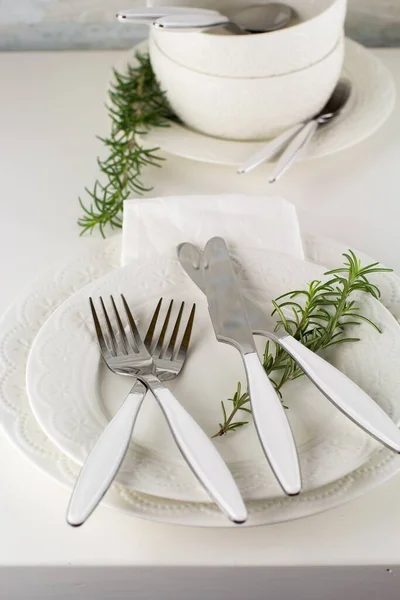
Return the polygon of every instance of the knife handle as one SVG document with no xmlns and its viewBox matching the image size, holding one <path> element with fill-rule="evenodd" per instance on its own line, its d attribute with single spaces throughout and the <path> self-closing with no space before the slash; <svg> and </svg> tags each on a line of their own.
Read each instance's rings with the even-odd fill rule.
<svg viewBox="0 0 400 600">
<path fill-rule="evenodd" d="M 137 381 L 123 403 L 120 409 L 109 423 L 103 432 L 88 456 L 80 472 L 71 497 L 67 513 L 67 522 L 72 526 L 79 526 L 83 524 L 100 502 L 112 483 L 119 469 L 128 449 L 136 419 L 146 392 L 144 385 Z"/>
<path fill-rule="evenodd" d="M 396 425 L 380 406 L 355 383 L 335 367 L 307 348 L 297 340 L 290 336 L 286 336 L 278 340 L 279 345 L 286 350 L 291 357 L 295 360 L 309 378 L 330 401 L 355 423 L 383 444 L 396 452 L 400 453 L 400 431 Z"/>
<path fill-rule="evenodd" d="M 290 425 L 281 402 L 261 363 L 257 353 L 248 353 L 243 356 L 247 376 L 249 393 L 254 421 L 260 441 L 271 467 L 283 490 L 288 495 L 297 495 L 301 489 L 301 479 L 299 463 L 295 443 Z"/>
<path fill-rule="evenodd" d="M 178 401 L 172 393 L 156 376 L 147 374 L 141 379 L 149 388 L 158 402 L 165 416 L 174 438 L 185 460 L 211 497 L 228 518 L 235 523 L 244 523 L 247 518 L 247 511 L 238 487 L 229 469 L 211 440 L 192 417 Z"/>
</svg>

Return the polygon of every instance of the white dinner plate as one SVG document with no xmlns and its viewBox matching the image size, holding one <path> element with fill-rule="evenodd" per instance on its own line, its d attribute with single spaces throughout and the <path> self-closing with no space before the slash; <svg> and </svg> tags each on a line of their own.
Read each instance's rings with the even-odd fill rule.
<svg viewBox="0 0 400 600">
<path fill-rule="evenodd" d="M 48 438 L 39 426 L 30 409 L 25 383 L 27 359 L 33 340 L 46 320 L 61 303 L 85 285 L 118 267 L 120 256 L 120 235 L 105 242 L 101 241 L 96 248 L 82 254 L 81 258 L 54 270 L 39 280 L 18 299 L 4 315 L 0 323 L 0 425 L 4 433 L 31 463 L 71 490 L 80 468 L 65 456 Z M 311 515 L 344 503 L 374 488 L 400 471 L 400 457 L 382 448 L 361 467 L 333 483 L 316 490 L 304 493 L 295 498 L 252 501 L 248 503 L 250 516 L 246 526 L 270 524 Z M 105 504 L 133 516 L 172 524 L 222 527 L 231 526 L 223 515 L 211 504 L 178 502 L 135 492 L 115 483 L 105 497 Z M 316 237 L 304 236 L 303 241 L 307 258 L 333 268 L 340 264 L 342 252 L 346 251 L 347 246 Z M 382 293 L 381 301 L 392 312 L 396 319 L 400 320 L 400 279 L 391 272 L 375 276 Z M 370 258 L 357 252 L 364 262 L 371 262 Z"/>
<path fill-rule="evenodd" d="M 329 124 L 318 129 L 303 155 L 298 160 L 316 158 L 337 152 L 358 143 L 375 132 L 385 121 L 392 111 L 395 100 L 395 86 L 390 72 L 372 52 L 354 41 L 346 38 L 343 73 L 352 83 L 352 92 L 348 103 L 340 115 Z M 211 137 L 190 129 L 184 125 L 169 121 L 169 127 L 153 128 L 141 138 L 143 145 L 154 148 L 158 147 L 171 154 L 201 162 L 235 166 L 242 164 L 247 158 L 264 146 L 266 142 L 254 142 L 230 141 Z M 146 51 L 148 42 L 143 42 L 135 48 L 141 51 Z"/>
<path fill-rule="evenodd" d="M 221 418 L 221 401 L 233 396 L 238 381 L 246 388 L 244 373 L 239 353 L 231 347 L 217 343 L 208 313 L 206 298 L 188 278 L 176 258 L 162 256 L 147 261 L 140 257 L 83 288 L 60 306 L 41 329 L 31 349 L 27 371 L 27 387 L 32 410 L 47 436 L 71 459 L 82 465 L 91 448 L 132 387 L 132 379 L 113 375 L 101 362 L 87 299 L 124 293 L 144 335 L 160 295 L 167 299 L 183 300 L 189 305 L 194 302 L 197 306 L 191 351 L 182 374 L 168 385 L 210 437 L 216 432 Z M 282 391 L 298 449 L 304 490 L 313 490 L 334 482 L 367 462 L 381 446 L 337 410 L 307 378 L 301 378 L 287 385 Z M 163 415 L 150 393 L 139 415 L 130 450 L 117 477 L 119 483 L 143 493 L 175 500 L 196 502 L 211 501 L 179 453 Z M 366 324 L 349 328 L 348 337 L 361 336 L 361 342 L 334 346 L 327 358 L 373 397 L 397 422 L 400 418 L 400 378 L 397 367 L 400 350 L 400 327 L 383 304 L 364 294 L 359 300 L 362 313 L 381 327 L 382 335 Z M 308 282 L 323 278 L 324 268 L 313 263 L 265 250 L 240 250 L 237 258 L 240 262 L 242 287 L 250 290 L 252 297 L 262 303 L 268 315 L 273 310 L 271 299 L 291 290 L 304 288 Z M 279 498 L 283 495 L 264 457 L 253 423 L 216 440 L 215 444 L 228 464 L 246 500 Z M 272 318 L 270 328 L 274 330 L 275 322 Z"/>
</svg>

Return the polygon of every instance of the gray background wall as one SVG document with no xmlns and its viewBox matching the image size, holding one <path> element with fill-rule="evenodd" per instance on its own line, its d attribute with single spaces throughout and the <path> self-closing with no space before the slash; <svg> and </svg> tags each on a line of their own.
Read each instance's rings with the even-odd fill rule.
<svg viewBox="0 0 400 600">
<path fill-rule="evenodd" d="M 114 17 L 117 10 L 128 6 L 143 5 L 146 0 L 0 0 L 0 50 L 88 49 L 103 48 L 127 48 L 147 34 L 143 27 L 127 27 L 116 23 Z M 347 35 L 369 46 L 383 46 L 400 45 L 400 0 L 348 0 Z M 188 0 L 187 4 L 195 4 L 195 0 Z"/>
</svg>

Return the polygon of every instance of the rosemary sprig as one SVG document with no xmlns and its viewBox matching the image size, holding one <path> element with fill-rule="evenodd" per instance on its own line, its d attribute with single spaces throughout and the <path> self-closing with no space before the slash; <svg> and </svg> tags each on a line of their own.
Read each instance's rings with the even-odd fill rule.
<svg viewBox="0 0 400 600">
<path fill-rule="evenodd" d="M 133 193 L 140 195 L 152 189 L 143 184 L 141 177 L 143 168 L 148 165 L 159 166 L 163 159 L 156 154 L 158 148 L 143 148 L 138 139 L 138 135 L 146 133 L 150 127 L 159 127 L 168 126 L 167 118 L 173 118 L 164 94 L 160 89 L 154 75 L 148 55 L 137 52 L 135 55 L 137 66 L 128 65 L 126 74 L 113 70 L 114 81 L 109 92 L 108 112 L 111 119 L 111 131 L 108 137 L 100 139 L 108 150 L 108 158 L 97 160 L 102 178 L 96 180 L 92 189 L 84 188 L 89 197 L 89 206 L 79 197 L 80 204 L 84 212 L 78 221 L 83 233 L 99 228 L 101 235 L 105 237 L 105 226 L 122 227 L 122 216 L 123 202 Z"/>
<path fill-rule="evenodd" d="M 367 276 L 373 273 L 388 272 L 392 270 L 380 267 L 375 263 L 362 267 L 361 262 L 350 249 L 344 256 L 345 260 L 342 267 L 324 273 L 330 278 L 326 281 L 311 281 L 305 290 L 296 290 L 283 294 L 274 301 L 272 315 L 276 314 L 279 318 L 275 330 L 283 329 L 315 353 L 333 345 L 359 341 L 360 337 L 346 337 L 346 329 L 351 325 L 359 325 L 364 321 L 380 332 L 379 327 L 359 312 L 360 308 L 351 297 L 354 292 L 359 291 L 369 294 L 378 299 L 380 295 L 379 289 L 369 281 Z M 266 342 L 262 365 L 282 400 L 281 390 L 286 382 L 302 376 L 303 372 L 286 352 L 273 341 Z M 242 393 L 242 386 L 238 382 L 236 392 L 228 401 L 233 403 L 229 413 L 223 401 L 221 402 L 223 418 L 218 430 L 213 437 L 221 436 L 248 423 L 248 421 L 235 420 L 240 410 L 251 414 L 248 393 Z"/>
</svg>

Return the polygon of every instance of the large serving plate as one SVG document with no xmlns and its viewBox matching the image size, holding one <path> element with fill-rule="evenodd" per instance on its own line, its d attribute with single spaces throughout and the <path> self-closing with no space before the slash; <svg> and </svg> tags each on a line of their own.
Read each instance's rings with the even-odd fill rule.
<svg viewBox="0 0 400 600">
<path fill-rule="evenodd" d="M 216 432 L 221 416 L 221 401 L 233 397 L 238 381 L 246 388 L 244 373 L 239 354 L 233 348 L 216 342 L 204 296 L 189 279 L 174 256 L 162 255 L 146 260 L 141 257 L 93 282 L 65 301 L 46 322 L 33 343 L 27 367 L 27 388 L 33 413 L 49 438 L 73 461 L 82 464 L 109 420 L 113 416 L 132 386 L 132 379 L 114 375 L 102 364 L 87 299 L 125 294 L 144 334 L 160 296 L 167 300 L 173 298 L 197 305 L 191 352 L 183 373 L 169 385 L 209 436 Z M 312 383 L 303 378 L 288 384 L 282 392 L 298 448 L 304 490 L 314 490 L 337 480 L 364 464 L 381 446 L 331 405 Z M 153 397 L 149 394 L 139 416 L 130 451 L 117 478 L 119 483 L 147 494 L 182 501 L 209 501 L 208 497 L 179 453 L 165 420 Z M 400 328 L 392 315 L 375 299 L 364 295 L 359 298 L 361 312 L 381 327 L 382 335 L 366 324 L 347 333 L 349 337 L 361 336 L 361 342 L 334 346 L 328 359 L 372 396 L 396 421 L 400 419 L 400 379 L 396 367 L 400 349 Z M 311 281 L 324 278 L 324 268 L 313 263 L 266 250 L 241 249 L 236 257 L 240 261 L 242 286 L 271 313 L 272 299 L 292 289 L 302 289 Z M 282 493 L 264 457 L 253 423 L 215 441 L 238 483 L 246 500 L 281 498 Z M 274 330 L 275 322 L 271 319 L 270 329 Z"/>
<path fill-rule="evenodd" d="M 85 285 L 118 268 L 121 242 L 118 236 L 106 242 L 101 242 L 96 250 L 83 254 L 81 259 L 51 273 L 41 280 L 12 306 L 0 322 L 0 423 L 4 432 L 31 462 L 67 487 L 71 487 L 79 470 L 79 466 L 69 459 L 48 439 L 39 426 L 30 409 L 25 386 L 25 374 L 28 355 L 34 338 L 46 320 L 61 303 Z M 400 470 L 400 458 L 380 446 L 364 464 L 332 483 L 304 493 L 296 498 L 276 498 L 256 500 L 248 502 L 250 513 L 248 525 L 267 524 L 313 514 L 345 502 L 377 486 Z M 136 492 L 116 483 L 107 495 L 105 501 L 108 505 L 122 510 L 134 516 L 183 525 L 214 526 L 229 526 L 225 518 L 209 503 L 176 501 Z M 341 253 L 347 249 L 342 245 L 312 237 L 304 237 L 304 245 L 307 257 L 333 268 L 341 261 Z M 382 303 L 390 309 L 396 318 L 400 318 L 400 282 L 394 274 L 379 275 L 379 282 L 382 292 Z"/>
</svg>

